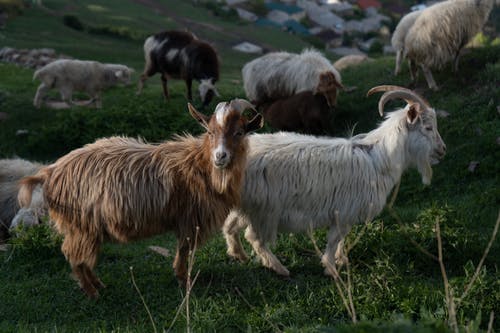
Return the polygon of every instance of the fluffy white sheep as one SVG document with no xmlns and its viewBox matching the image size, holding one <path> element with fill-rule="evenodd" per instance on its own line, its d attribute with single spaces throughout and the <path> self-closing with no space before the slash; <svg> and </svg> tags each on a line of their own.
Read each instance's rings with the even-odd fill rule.
<svg viewBox="0 0 500 333">
<path fill-rule="evenodd" d="M 434 90 L 438 89 L 431 72 L 432 68 L 440 69 L 447 63 L 454 60 L 454 70 L 458 71 L 458 58 L 461 50 L 470 40 L 473 36 L 480 32 L 492 9 L 494 0 L 448 0 L 424 9 L 406 35 L 404 46 L 404 56 L 409 59 L 413 79 L 416 80 L 417 64 L 421 68 L 429 87 Z"/>
<path fill-rule="evenodd" d="M 121 83 L 126 85 L 130 84 L 132 69 L 124 65 L 116 64 L 104 64 L 94 61 L 85 61 L 79 60 L 61 59 L 50 63 L 35 72 L 33 78 L 42 81 L 37 90 L 33 103 L 35 107 L 39 108 L 42 104 L 44 98 L 48 91 L 53 88 L 58 89 L 63 101 L 70 105 L 75 105 L 72 99 L 72 95 L 74 91 L 85 92 L 92 98 L 88 104 L 94 103 L 97 108 L 102 108 L 101 94 L 102 90 L 116 85 Z"/>
<path fill-rule="evenodd" d="M 247 96 L 254 104 L 258 105 L 278 99 L 287 98 L 304 91 L 310 91 L 314 93 L 322 93 L 328 101 L 329 106 L 335 106 L 339 87 L 341 87 L 341 75 L 330 62 L 318 51 L 308 49 L 299 54 L 284 52 L 275 52 L 267 54 L 248 63 L 243 67 L 242 72 L 244 87 Z"/>
<path fill-rule="evenodd" d="M 411 28 L 422 11 L 418 9 L 418 11 L 411 12 L 402 17 L 395 29 L 392 35 L 391 42 L 393 48 L 396 52 L 396 59 L 394 75 L 398 75 L 400 70 L 402 61 L 403 61 L 404 43 L 407 34 L 410 29 Z"/>
<path fill-rule="evenodd" d="M 420 173 L 424 184 L 429 184 L 432 177 L 431 164 L 437 163 L 444 156 L 446 147 L 438 131 L 435 111 L 420 97 L 410 90 L 392 86 L 374 87 L 369 93 L 387 91 L 379 100 L 379 109 L 381 113 L 387 101 L 398 98 L 406 100 L 409 105 L 387 115 L 386 120 L 376 129 L 368 133 L 358 135 L 349 139 L 316 137 L 284 132 L 250 136 L 250 149 L 240 207 L 232 211 L 226 220 L 223 230 L 228 247 L 228 254 L 240 260 L 246 260 L 247 256 L 240 243 L 239 231 L 246 227 L 245 236 L 264 266 L 269 267 L 281 275 L 288 276 L 289 272 L 269 249 L 268 244 L 274 242 L 278 232 L 306 232 L 312 229 L 329 227 L 328 242 L 321 262 L 326 266 L 345 260 L 339 245 L 354 224 L 370 220 L 381 212 L 386 202 L 387 197 L 406 169 L 416 167 Z"/>
<path fill-rule="evenodd" d="M 41 164 L 32 162 L 25 160 L 16 158 L 14 159 L 0 159 L 0 241 L 5 240 L 8 235 L 8 230 L 15 227 L 21 223 L 28 226 L 38 224 L 40 218 L 47 215 L 47 213 L 42 196 L 41 188 L 35 189 L 32 202 L 29 207 L 21 210 L 17 201 L 18 191 L 18 181 L 23 177 L 35 174 L 42 166 Z"/>
</svg>

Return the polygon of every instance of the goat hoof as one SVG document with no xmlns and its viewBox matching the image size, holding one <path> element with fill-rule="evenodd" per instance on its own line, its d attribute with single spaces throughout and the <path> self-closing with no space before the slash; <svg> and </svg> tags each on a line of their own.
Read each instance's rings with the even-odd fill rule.
<svg viewBox="0 0 500 333">
<path fill-rule="evenodd" d="M 97 279 L 97 281 L 95 281 L 95 283 L 94 287 L 97 289 L 102 289 L 106 288 L 106 285 L 103 283 L 102 282 L 100 279 Z"/>
<path fill-rule="evenodd" d="M 248 261 L 248 255 L 247 257 L 246 253 L 238 252 L 228 251 L 227 254 L 233 259 L 243 263 L 247 261 Z"/>
<path fill-rule="evenodd" d="M 290 272 L 284 267 L 273 267 L 272 269 L 279 275 L 283 277 L 287 277 L 287 279 L 290 275 Z"/>
<path fill-rule="evenodd" d="M 81 286 L 80 290 L 85 293 L 88 298 L 93 300 L 97 300 L 99 298 L 99 294 L 98 290 L 92 287 L 93 288 L 87 287 L 89 288 L 82 288 Z"/>
<path fill-rule="evenodd" d="M 347 256 L 343 255 L 335 258 L 335 262 L 338 267 L 341 267 L 348 264 L 349 261 Z"/>
</svg>

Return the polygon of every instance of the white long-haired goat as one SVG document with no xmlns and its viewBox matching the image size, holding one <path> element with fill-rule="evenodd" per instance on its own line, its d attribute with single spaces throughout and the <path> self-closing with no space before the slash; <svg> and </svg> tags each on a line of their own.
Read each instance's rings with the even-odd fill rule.
<svg viewBox="0 0 500 333">
<path fill-rule="evenodd" d="M 314 94 L 320 94 L 324 95 L 330 107 L 335 106 L 339 88 L 342 88 L 340 74 L 330 62 L 319 52 L 315 50 L 307 49 L 299 54 L 284 52 L 276 52 L 270 53 L 253 60 L 245 65 L 242 70 L 244 88 L 247 96 L 252 102 L 258 106 L 264 103 L 284 98 L 290 97 L 298 93 L 306 91 L 310 91 Z"/>
<path fill-rule="evenodd" d="M 380 114 L 388 100 L 403 99 L 408 103 L 406 107 L 388 114 L 385 121 L 376 129 L 368 133 L 358 135 L 349 139 L 318 137 L 283 132 L 250 136 L 250 149 L 240 207 L 229 214 L 223 229 L 228 248 L 228 254 L 242 261 L 247 259 L 239 238 L 239 231 L 246 227 L 245 235 L 264 266 L 269 267 L 281 275 L 288 276 L 289 272 L 269 249 L 267 245 L 275 241 L 278 232 L 303 232 L 322 227 L 329 227 L 328 242 L 321 262 L 325 265 L 343 261 L 344 257 L 339 243 L 343 240 L 354 224 L 369 220 L 379 214 L 385 205 L 387 197 L 406 169 L 416 167 L 420 173 L 424 184 L 430 184 L 432 176 L 431 164 L 437 163 L 444 156 L 446 147 L 438 131 L 435 111 L 427 102 L 410 90 L 394 86 L 380 86 L 371 89 L 368 94 L 385 91 L 378 104 Z"/>
<path fill-rule="evenodd" d="M 415 84 L 418 64 L 421 68 L 430 89 L 437 90 L 437 86 L 430 70 L 434 68 L 440 69 L 448 62 L 454 61 L 454 71 L 458 72 L 458 61 L 461 49 L 468 43 L 470 39 L 480 31 L 487 20 L 495 0 L 447 0 L 424 9 L 406 35 L 404 46 L 404 56 L 410 60 L 411 75 Z"/>
</svg>

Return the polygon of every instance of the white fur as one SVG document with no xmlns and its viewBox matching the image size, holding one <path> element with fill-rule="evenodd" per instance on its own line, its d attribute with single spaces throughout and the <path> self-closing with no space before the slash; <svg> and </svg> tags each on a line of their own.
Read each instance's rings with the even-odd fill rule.
<svg viewBox="0 0 500 333">
<path fill-rule="evenodd" d="M 179 52 L 179 50 L 177 49 L 172 49 L 168 51 L 166 55 L 166 59 L 171 62 L 177 55 Z"/>
<path fill-rule="evenodd" d="M 333 65 L 338 71 L 342 71 L 347 68 L 350 67 L 356 66 L 364 62 L 370 61 L 374 60 L 368 57 L 369 56 L 364 55 L 350 54 L 352 55 L 347 55 L 342 57 L 333 63 Z"/>
<path fill-rule="evenodd" d="M 217 123 L 222 127 L 224 126 L 224 120 L 226 115 L 228 111 L 227 103 L 226 102 L 222 102 L 217 104 L 215 111 L 214 111 Z"/>
<path fill-rule="evenodd" d="M 447 0 L 424 9 L 408 32 L 405 39 L 404 46 L 404 55 L 411 61 L 420 66 L 426 78 L 429 88 L 437 90 L 438 88 L 431 74 L 430 69 L 434 68 L 439 69 L 449 62 L 455 60 L 455 70 L 458 70 L 458 59 L 460 51 L 469 41 L 473 36 L 480 32 L 492 9 L 494 0 Z"/>
<path fill-rule="evenodd" d="M 278 232 L 306 232 L 317 228 L 329 227 L 328 244 L 322 259 L 323 264 L 342 261 L 341 241 L 350 230 L 354 224 L 370 220 L 380 213 L 386 202 L 386 198 L 405 170 L 415 166 L 421 174 L 423 183 L 428 184 L 432 176 L 431 164 L 444 155 L 445 146 L 437 130 L 436 116 L 433 109 L 427 109 L 412 123 L 408 123 L 408 107 L 389 114 L 384 122 L 376 130 L 347 139 L 309 136 L 286 132 L 271 134 L 253 135 L 249 137 L 250 149 L 240 207 L 232 212 L 225 221 L 224 232 L 228 248 L 228 254 L 242 260 L 247 259 L 237 233 L 246 226 L 245 236 L 264 266 L 271 268 L 281 275 L 289 275 L 288 271 L 267 247 L 274 242 Z"/>
<path fill-rule="evenodd" d="M 338 83 L 342 83 L 340 74 L 330 62 L 320 52 L 308 49 L 299 54 L 295 54 L 286 52 L 276 52 L 267 54 L 248 63 L 243 67 L 242 72 L 244 87 L 247 97 L 253 102 L 260 102 L 266 99 L 286 98 L 303 91 L 315 91 L 318 85 L 320 74 L 324 72 L 332 72 Z"/>
<path fill-rule="evenodd" d="M 5 234 L 9 228 L 13 228 L 20 224 L 30 226 L 38 223 L 40 217 L 47 216 L 47 212 L 44 203 L 41 188 L 37 188 L 33 194 L 33 199 L 29 207 L 21 211 L 17 201 L 18 189 L 18 181 L 23 177 L 35 174 L 43 165 L 31 162 L 21 159 L 0 159 L 0 241 L 7 236 Z"/>
<path fill-rule="evenodd" d="M 392 36 L 391 41 L 392 46 L 396 53 L 395 76 L 399 73 L 403 57 L 404 47 L 404 42 L 407 34 L 410 29 L 422 11 L 421 10 L 417 11 L 411 12 L 402 17 L 395 29 Z"/>
<path fill-rule="evenodd" d="M 33 102 L 36 107 L 40 107 L 47 92 L 53 88 L 58 89 L 63 100 L 67 103 L 73 105 L 72 97 L 73 91 L 79 91 L 89 94 L 97 108 L 102 106 L 101 97 L 102 90 L 118 84 L 130 84 L 131 75 L 134 70 L 124 65 L 116 64 L 104 64 L 94 61 L 88 61 L 61 59 L 48 64 L 35 72 L 33 78 L 42 81 L 38 88 Z M 148 47 L 151 46 L 149 42 Z"/>
</svg>

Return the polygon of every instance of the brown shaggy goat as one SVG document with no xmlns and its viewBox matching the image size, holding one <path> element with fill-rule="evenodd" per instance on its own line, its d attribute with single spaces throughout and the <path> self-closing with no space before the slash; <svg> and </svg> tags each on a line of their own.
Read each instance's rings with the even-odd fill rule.
<svg viewBox="0 0 500 333">
<path fill-rule="evenodd" d="M 263 114 L 265 119 L 273 128 L 285 131 L 292 131 L 318 135 L 323 133 L 328 122 L 328 117 L 331 110 L 324 95 L 320 94 L 314 94 L 309 91 L 305 91 L 288 98 L 278 100 L 267 106 L 263 106 Z"/>
<path fill-rule="evenodd" d="M 208 117 L 197 111 L 189 104 L 189 112 L 208 132 L 198 137 L 178 136 L 173 140 L 156 145 L 148 144 L 132 138 L 116 137 L 102 139 L 67 154 L 35 175 L 22 179 L 19 200 L 23 207 L 30 203 L 32 189 L 38 184 L 43 184 L 44 196 L 49 208 L 49 214 L 59 232 L 64 235 L 62 251 L 72 267 L 72 271 L 80 286 L 89 297 L 98 298 L 98 289 L 104 286 L 93 272 L 101 244 L 106 240 L 125 243 L 173 230 L 177 238 L 177 251 L 173 266 L 175 274 L 179 280 L 185 282 L 187 271 L 187 259 L 190 248 L 196 242 L 201 245 L 215 232 L 220 230 L 229 211 L 239 203 L 248 146 L 246 134 L 262 127 L 262 116 L 257 115 L 250 121 L 242 115 L 245 109 L 253 106 L 245 100 L 237 99 L 230 102 L 219 103 L 213 115 Z"/>
</svg>

